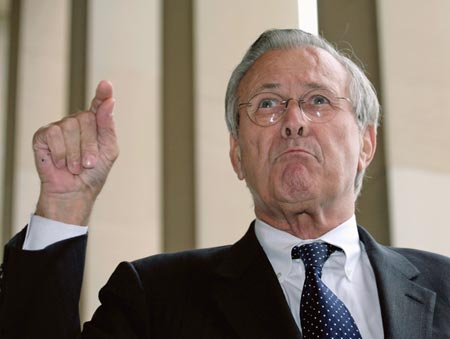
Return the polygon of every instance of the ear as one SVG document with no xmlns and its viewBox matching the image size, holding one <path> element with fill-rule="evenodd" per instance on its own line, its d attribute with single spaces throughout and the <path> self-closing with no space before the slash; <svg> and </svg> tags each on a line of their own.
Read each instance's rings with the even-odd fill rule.
<svg viewBox="0 0 450 339">
<path fill-rule="evenodd" d="M 239 180 L 243 180 L 245 177 L 242 169 L 241 158 L 241 151 L 238 139 L 236 138 L 231 134 L 230 135 L 230 150 L 229 154 L 230 158 L 233 168 L 239 179 Z"/>
<path fill-rule="evenodd" d="M 369 166 L 374 156 L 376 148 L 376 131 L 375 126 L 369 124 L 361 134 L 361 145 L 359 158 L 358 165 L 358 171 L 361 171 Z"/>
</svg>

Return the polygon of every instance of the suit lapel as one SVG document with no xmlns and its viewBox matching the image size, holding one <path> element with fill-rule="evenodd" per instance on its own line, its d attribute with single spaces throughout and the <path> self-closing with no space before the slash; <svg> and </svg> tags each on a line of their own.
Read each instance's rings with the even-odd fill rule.
<svg viewBox="0 0 450 339">
<path fill-rule="evenodd" d="M 239 337 L 244 338 L 301 338 L 300 332 L 292 317 L 283 292 L 275 274 L 263 250 L 256 240 L 253 223 L 244 237 L 230 248 L 229 252 L 216 269 L 217 281 L 211 290 L 212 296 Z M 359 227 L 359 235 L 365 246 L 367 253 L 375 274 L 380 302 L 385 338 L 431 338 L 433 316 L 436 297 L 435 293 L 415 283 L 414 279 L 421 274 L 415 266 L 403 256 L 391 249 L 380 245 L 363 229 Z"/>
<path fill-rule="evenodd" d="M 432 325 L 436 294 L 433 292 L 415 283 L 414 280 L 420 273 L 416 267 L 403 256 L 389 248 L 379 245 L 364 229 L 359 228 L 360 239 L 364 242 L 367 253 L 375 274 L 380 302 L 385 336 L 387 338 L 431 338 L 432 334 Z"/>
<path fill-rule="evenodd" d="M 212 288 L 213 297 L 237 334 L 243 338 L 300 338 L 301 336 L 289 309 L 283 292 L 275 274 L 263 250 L 257 241 L 254 231 L 253 223 L 244 237 L 230 248 L 230 252 L 216 270 L 218 277 L 217 283 Z"/>
</svg>

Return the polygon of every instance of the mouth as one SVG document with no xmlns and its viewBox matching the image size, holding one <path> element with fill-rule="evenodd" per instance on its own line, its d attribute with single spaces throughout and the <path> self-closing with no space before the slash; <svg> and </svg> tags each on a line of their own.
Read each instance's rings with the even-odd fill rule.
<svg viewBox="0 0 450 339">
<path fill-rule="evenodd" d="M 290 148 L 280 153 L 276 158 L 276 160 L 286 157 L 301 157 L 310 156 L 315 158 L 315 156 L 310 152 L 302 148 Z"/>
</svg>

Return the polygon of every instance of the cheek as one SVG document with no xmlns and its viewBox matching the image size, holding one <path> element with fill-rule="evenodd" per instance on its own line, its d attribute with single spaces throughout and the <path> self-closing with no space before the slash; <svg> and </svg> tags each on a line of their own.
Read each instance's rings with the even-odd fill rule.
<svg viewBox="0 0 450 339">
<path fill-rule="evenodd" d="M 338 167 L 340 172 L 351 172 L 356 171 L 358 163 L 360 147 L 360 142 L 359 133 L 353 128 L 341 128 L 338 133 L 336 133 L 334 137 L 330 138 L 326 144 L 328 151 L 323 150 L 325 154 L 325 161 L 330 163 L 329 169 L 334 169 L 335 172 Z"/>
<path fill-rule="evenodd" d="M 349 131 L 349 133 L 344 136 L 342 143 L 343 150 L 341 150 L 344 158 L 343 160 L 344 162 L 342 165 L 344 166 L 345 170 L 351 172 L 352 175 L 356 175 L 358 165 L 360 150 L 360 142 L 359 133 L 356 131 Z"/>
<path fill-rule="evenodd" d="M 249 141 L 242 149 L 242 159 L 244 168 L 253 172 L 258 172 L 264 165 L 267 161 L 267 152 L 264 144 L 259 143 L 255 141 Z"/>
<path fill-rule="evenodd" d="M 246 180 L 254 183 L 267 181 L 271 171 L 271 157 L 272 139 L 265 134 L 247 138 L 241 146 L 242 165 L 242 169 L 245 176 Z"/>
</svg>

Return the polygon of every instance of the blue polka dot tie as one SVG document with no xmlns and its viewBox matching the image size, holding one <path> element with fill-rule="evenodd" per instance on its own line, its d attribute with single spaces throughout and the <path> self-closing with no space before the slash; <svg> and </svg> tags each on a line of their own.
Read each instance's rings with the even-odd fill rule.
<svg viewBox="0 0 450 339">
<path fill-rule="evenodd" d="M 291 254 L 293 259 L 302 259 L 305 266 L 305 280 L 300 305 L 300 316 L 303 338 L 306 339 L 349 339 L 362 338 L 355 322 L 350 313 L 344 304 L 321 280 L 323 266 L 329 256 L 338 248 L 330 244 L 317 242 L 299 246 L 295 246 L 292 250 Z"/>
</svg>

